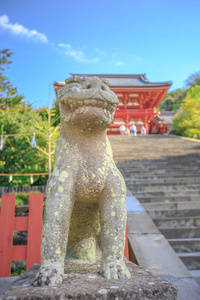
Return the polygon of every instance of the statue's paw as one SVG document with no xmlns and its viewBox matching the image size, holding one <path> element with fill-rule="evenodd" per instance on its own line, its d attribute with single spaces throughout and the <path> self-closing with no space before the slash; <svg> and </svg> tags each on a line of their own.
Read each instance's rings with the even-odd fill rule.
<svg viewBox="0 0 200 300">
<path fill-rule="evenodd" d="M 63 270 L 59 263 L 53 263 L 52 264 L 44 267 L 41 267 L 35 278 L 34 282 L 34 286 L 53 286 L 63 282 Z"/>
<path fill-rule="evenodd" d="M 111 259 L 113 260 L 105 261 L 103 263 L 101 272 L 103 276 L 104 277 L 108 279 L 120 279 L 131 278 L 131 275 L 124 261 L 123 260 L 115 259 Z"/>
</svg>

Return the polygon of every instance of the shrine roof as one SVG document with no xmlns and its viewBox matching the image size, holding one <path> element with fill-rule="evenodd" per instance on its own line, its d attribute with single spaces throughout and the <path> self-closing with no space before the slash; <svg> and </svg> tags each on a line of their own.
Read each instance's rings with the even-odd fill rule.
<svg viewBox="0 0 200 300">
<path fill-rule="evenodd" d="M 75 76 L 86 76 L 90 77 L 91 76 L 96 76 L 105 79 L 107 79 L 112 87 L 117 86 L 130 86 L 128 87 L 135 86 L 144 86 L 148 87 L 159 86 L 171 86 L 172 82 L 171 81 L 163 82 L 148 82 L 150 81 L 146 78 L 146 74 L 76 74 L 70 73 L 70 75 Z"/>
<path fill-rule="evenodd" d="M 165 125 L 172 125 L 173 121 L 173 119 L 174 113 L 170 112 L 171 113 L 167 114 L 164 112 L 160 112 L 160 115 L 156 114 L 158 115 L 154 118 L 154 123 L 156 124 L 160 124 L 158 123 Z"/>
</svg>

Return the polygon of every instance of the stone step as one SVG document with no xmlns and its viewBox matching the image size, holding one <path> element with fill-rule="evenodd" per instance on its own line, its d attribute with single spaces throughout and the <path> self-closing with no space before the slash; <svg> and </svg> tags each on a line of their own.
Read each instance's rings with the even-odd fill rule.
<svg viewBox="0 0 200 300">
<path fill-rule="evenodd" d="M 125 182 L 126 180 L 127 185 L 146 186 L 151 186 L 170 185 L 174 186 L 175 185 L 191 185 L 200 186 L 200 177 L 186 177 L 178 178 L 176 175 L 173 179 L 173 177 L 165 178 L 163 177 L 157 178 L 154 176 L 152 176 L 148 178 L 143 177 L 139 178 L 132 177 L 124 177 Z M 200 176 L 200 172 L 199 175 Z"/>
<path fill-rule="evenodd" d="M 179 258 L 180 258 L 188 269 L 189 270 L 199 270 L 200 268 L 200 252 L 191 252 L 189 253 L 178 253 Z"/>
<path fill-rule="evenodd" d="M 143 169 L 155 169 L 155 167 L 159 167 L 162 169 L 170 169 L 179 168 L 179 170 L 182 166 L 183 170 L 185 167 L 186 169 L 190 166 L 194 166 L 194 170 L 198 170 L 197 167 L 200 163 L 200 160 L 199 160 L 196 155 L 192 161 L 190 158 L 187 162 L 183 160 L 178 157 L 173 161 L 168 159 L 161 159 L 157 160 L 155 159 L 151 160 L 147 159 L 133 160 L 128 160 L 131 162 L 125 162 L 122 164 L 118 163 L 119 167 L 124 170 L 126 171 L 126 168 L 132 168 L 140 170 Z"/>
<path fill-rule="evenodd" d="M 200 185 L 197 181 L 197 183 L 187 182 L 163 182 L 157 183 L 156 181 L 152 180 L 152 182 L 143 183 L 145 182 L 137 183 L 137 184 L 132 182 L 132 181 L 127 180 L 126 183 L 128 187 L 129 188 L 133 187 L 136 190 L 144 189 L 147 190 L 160 189 L 166 188 L 169 189 L 199 189 L 200 191 Z"/>
<path fill-rule="evenodd" d="M 130 145 L 129 149 L 127 148 L 128 144 L 125 145 L 119 145 L 117 146 L 121 146 L 116 149 L 115 153 L 121 156 L 122 155 L 120 151 L 121 150 L 123 149 L 125 151 L 124 154 L 128 153 L 132 155 L 132 157 L 135 157 L 137 155 L 138 159 L 141 160 L 141 156 L 136 153 L 129 151 L 133 149 L 136 151 L 136 150 L 140 150 L 142 155 L 148 155 L 145 157 L 149 157 L 149 160 L 151 160 L 155 158 L 156 159 L 158 158 L 158 154 L 157 156 L 148 149 L 143 149 L 145 148 L 141 147 L 143 145 Z M 175 159 L 178 154 L 180 154 L 179 158 L 183 157 L 184 154 L 186 154 L 186 150 L 185 152 L 184 149 L 177 148 L 173 147 L 176 145 L 169 145 L 169 146 L 165 144 L 163 147 L 160 147 L 160 144 L 157 153 L 159 153 L 163 159 L 166 159 L 167 156 L 169 156 L 169 159 Z M 148 146 L 151 150 L 151 148 L 155 148 L 155 145 L 149 144 Z M 198 153 L 195 153 L 197 157 L 199 156 Z M 188 159 L 192 159 L 191 155 Z"/>
<path fill-rule="evenodd" d="M 114 154 L 114 160 L 118 163 L 123 163 L 121 162 L 127 163 L 127 161 L 138 162 L 138 163 L 142 160 L 148 161 L 148 154 L 143 152 L 142 154 L 141 149 L 134 149 L 134 151 L 138 151 L 138 155 L 136 154 L 132 155 L 132 153 L 130 152 L 128 152 L 124 149 L 120 149 L 120 153 L 116 154 Z M 158 157 L 160 160 L 160 162 L 165 161 L 166 161 L 166 155 L 173 156 L 173 154 L 168 152 L 169 153 L 162 153 L 161 151 L 159 152 L 152 154 L 154 155 L 149 155 L 149 161 L 152 160 L 154 160 L 156 164 L 158 161 Z M 186 162 L 183 160 L 179 160 L 178 153 L 176 153 L 174 162 L 173 160 L 169 161 L 168 160 L 169 164 L 173 162 L 176 164 L 180 161 L 184 164 L 187 165 L 191 164 L 195 164 L 195 157 L 196 159 L 196 160 L 199 164 L 199 155 L 195 155 L 194 159 L 188 158 L 188 162 Z M 140 151 L 141 155 L 138 157 Z"/>
<path fill-rule="evenodd" d="M 186 182 L 199 182 L 199 180 L 200 172 L 192 173 L 187 172 L 187 175 L 184 176 L 185 171 L 181 170 L 183 171 L 178 172 L 174 172 L 169 174 L 169 172 L 163 173 L 165 172 L 161 172 L 159 173 L 155 171 L 156 172 L 144 172 L 142 175 L 142 172 L 138 173 L 137 173 L 133 171 L 129 174 L 129 173 L 124 174 L 122 171 L 120 171 L 123 176 L 125 180 L 130 181 L 136 181 L 141 182 L 143 181 L 148 182 L 152 181 L 165 182 L 163 181 L 169 182 L 173 182 L 175 179 L 178 183 L 179 182 L 182 180 L 184 180 Z"/>
<path fill-rule="evenodd" d="M 144 187 L 146 184 L 153 183 L 151 182 L 156 183 L 159 185 L 161 183 L 172 183 L 172 184 L 176 182 L 177 184 L 181 183 L 188 184 L 188 183 L 193 184 L 200 184 L 200 172 L 197 177 L 176 177 L 178 176 L 170 177 L 159 177 L 159 178 L 155 176 L 144 177 L 144 176 L 139 178 L 135 176 L 133 177 L 124 177 L 125 182 L 128 184 L 132 183 L 133 184 L 142 184 Z"/>
<path fill-rule="evenodd" d="M 131 167 L 130 165 L 125 169 L 123 169 L 119 167 L 120 172 L 122 172 L 126 177 L 126 174 L 130 174 L 130 173 L 138 175 L 143 175 L 148 174 L 146 175 L 153 174 L 158 175 L 162 174 L 166 174 L 169 172 L 173 177 L 173 174 L 181 174 L 181 172 L 182 170 L 187 171 L 187 176 L 192 174 L 196 174 L 199 173 L 199 164 L 197 164 L 194 166 L 188 166 L 182 167 L 181 165 L 179 166 L 173 166 L 169 167 L 169 166 L 165 168 L 155 164 L 154 166 L 147 168 L 141 166 L 139 167 Z M 132 172 L 129 171 L 131 170 Z"/>
<path fill-rule="evenodd" d="M 128 184 L 132 183 L 133 184 L 138 184 L 144 185 L 155 184 L 159 185 L 160 184 L 166 184 L 164 183 L 170 184 L 168 183 L 175 185 L 173 184 L 178 184 L 199 183 L 200 185 L 200 175 L 199 173 L 197 177 L 188 177 L 184 176 L 180 177 L 174 176 L 174 179 L 172 176 L 168 177 L 161 177 L 159 178 L 155 176 L 148 176 L 150 177 L 143 176 L 139 178 L 135 178 L 137 177 L 133 175 L 134 176 L 124 177 L 124 179 L 127 183 Z"/>
<path fill-rule="evenodd" d="M 158 196 L 169 196 L 170 194 L 170 197 L 183 196 L 188 196 L 193 195 L 191 196 L 196 196 L 196 197 L 200 195 L 200 190 L 192 190 L 186 189 L 188 190 L 177 191 L 168 189 L 160 191 L 159 190 L 145 191 L 136 191 L 132 188 L 129 188 L 135 197 L 139 199 L 142 197 L 143 198 L 145 196 L 151 197 Z"/>
<path fill-rule="evenodd" d="M 181 167 L 180 170 L 174 170 L 173 168 L 169 169 L 161 168 L 158 167 L 154 169 L 156 170 L 145 170 L 139 169 L 141 170 L 136 170 L 133 168 L 129 168 L 131 169 L 129 172 L 129 169 L 125 172 L 119 168 L 119 171 L 124 174 L 122 175 L 125 177 L 131 178 L 133 177 L 140 178 L 147 177 L 151 178 L 155 177 L 162 178 L 168 178 L 181 177 L 179 178 L 188 177 L 198 177 L 199 173 L 200 173 L 199 170 L 191 170 L 193 169 L 184 170 L 186 176 L 184 176 L 183 170 Z"/>
<path fill-rule="evenodd" d="M 164 157 L 159 158 L 159 154 L 161 153 L 158 153 L 158 159 L 152 158 L 146 158 L 145 160 L 142 158 L 138 158 L 130 160 L 129 159 L 130 163 L 126 162 L 118 163 L 121 167 L 125 169 L 125 168 L 130 166 L 133 167 L 140 167 L 140 166 L 144 167 L 148 167 L 152 168 L 156 165 L 164 166 L 168 167 L 170 165 L 179 166 L 181 162 L 182 167 L 186 167 L 190 165 L 192 165 L 196 166 L 195 163 L 196 161 L 199 165 L 200 161 L 200 155 L 198 154 L 191 155 L 194 157 L 192 158 L 188 156 L 187 157 L 187 161 L 185 161 L 185 158 L 183 159 L 176 155 L 174 160 L 172 160 L 168 157 L 166 157 L 167 155 Z M 140 149 L 140 153 L 142 153 L 141 151 Z"/>
<path fill-rule="evenodd" d="M 184 239 L 168 239 L 168 241 L 173 248 L 177 253 L 183 253 L 196 252 L 200 252 L 200 238 L 186 238 Z"/>
<path fill-rule="evenodd" d="M 172 193 L 172 196 L 174 192 L 175 194 L 179 193 L 181 195 L 182 193 L 184 197 L 185 192 L 187 197 L 190 192 L 200 195 L 200 185 L 199 187 L 196 185 L 183 185 L 174 185 L 168 184 L 170 185 L 165 184 L 155 185 L 155 187 L 152 183 L 152 186 L 143 186 L 141 185 L 139 186 L 135 184 L 127 184 L 127 188 L 133 192 L 134 194 L 138 194 L 139 197 L 141 195 L 139 194 L 144 194 L 145 197 L 150 196 L 147 194 L 149 194 L 160 192 L 158 193 L 163 192 L 165 195 L 167 190 L 168 191 L 168 195 L 170 198 Z"/>
<path fill-rule="evenodd" d="M 196 217 L 200 216 L 200 202 L 194 202 L 190 203 L 184 202 L 182 203 L 156 203 L 153 205 L 151 205 L 155 203 L 148 204 L 143 203 L 142 205 L 151 217 L 153 219 L 159 218 L 176 217 L 191 217 L 195 216 Z M 182 205 L 182 210 L 181 208 Z"/>
<path fill-rule="evenodd" d="M 155 159 L 150 157 L 145 159 L 139 157 L 136 159 L 131 160 L 130 164 L 127 162 L 126 162 L 122 164 L 122 168 L 124 168 L 131 165 L 131 167 L 139 166 L 137 167 L 143 166 L 152 167 L 155 165 L 165 166 L 167 167 L 170 165 L 177 166 L 181 163 L 183 166 L 183 167 L 191 165 L 195 165 L 194 166 L 199 163 L 200 163 L 200 154 L 197 154 L 197 153 L 189 157 L 187 157 L 187 162 L 184 155 L 184 159 L 182 156 L 173 156 L 173 158 L 167 156 L 168 153 L 165 153 L 165 156 L 161 158 Z M 140 154 L 142 155 L 147 153 L 142 153 L 141 149 L 140 148 L 140 153 L 138 153 L 138 155 Z M 117 155 L 119 158 L 119 156 L 123 156 L 123 153 L 120 154 L 122 155 Z M 120 152 L 122 152 L 121 149 Z M 159 157 L 159 152 L 158 155 Z"/>
<path fill-rule="evenodd" d="M 167 149 L 161 149 L 156 153 L 150 153 L 146 151 L 141 151 L 141 148 L 136 149 L 129 149 L 129 151 L 127 151 L 127 149 L 123 147 L 120 147 L 119 149 L 115 151 L 114 156 L 114 158 L 121 158 L 125 159 L 127 158 L 130 160 L 135 160 L 137 157 L 139 161 L 145 158 L 146 159 L 148 159 L 148 154 L 149 156 L 149 160 L 151 160 L 155 159 L 156 162 L 159 156 L 160 159 L 166 160 L 166 157 L 174 157 L 174 161 L 176 164 L 176 159 L 180 159 L 179 155 L 177 154 L 180 154 L 180 156 L 184 156 L 185 153 L 183 152 L 176 151 L 176 152 L 170 149 L 170 151 L 167 151 Z M 189 160 L 194 160 L 194 157 L 189 157 Z M 199 158 L 199 155 L 195 153 L 195 157 Z M 138 151 L 138 153 L 133 153 L 133 151 Z M 183 158 L 182 161 L 187 163 Z M 151 147 L 153 148 L 150 144 L 149 147 Z"/>
<path fill-rule="evenodd" d="M 200 216 L 195 216 L 193 217 L 178 217 L 160 218 L 153 218 L 153 220 L 156 225 L 159 229 L 162 228 L 169 227 L 173 228 L 178 227 L 188 227 L 195 226 L 200 227 Z"/>
<path fill-rule="evenodd" d="M 182 238 L 199 238 L 200 236 L 200 227 L 191 226 L 189 227 L 179 227 L 171 228 L 167 227 L 159 228 L 160 232 L 165 236 L 165 238 L 169 239 Z"/>
<path fill-rule="evenodd" d="M 128 153 L 125 153 L 125 155 L 117 155 L 119 156 L 114 155 L 114 160 L 116 164 L 127 163 L 131 161 L 132 163 L 137 161 L 137 159 L 136 155 L 134 156 Z M 185 166 L 188 170 L 194 167 L 197 171 L 197 168 L 195 168 L 195 158 L 194 161 L 192 161 L 188 163 L 186 163 L 186 165 L 184 161 L 180 161 L 180 162 L 177 160 L 173 162 L 178 165 L 179 163 L 181 164 L 185 164 Z M 147 155 L 145 154 L 143 155 L 141 155 L 140 159 L 143 160 L 147 160 Z M 164 154 L 156 153 L 158 154 L 157 157 L 161 156 L 160 157 L 160 159 L 165 159 Z M 155 159 L 155 165 L 157 164 L 156 161 L 156 154 L 153 154 L 155 155 L 151 157 L 151 159 Z M 198 165 L 199 164 L 199 160 L 197 160 Z M 138 149 L 138 153 L 140 150 L 141 149 Z M 123 152 L 124 152 L 124 150 L 120 150 Z M 173 164 L 173 163 L 172 161 L 171 164 Z"/>
<path fill-rule="evenodd" d="M 158 202 L 163 203 L 180 202 L 189 202 L 189 204 L 190 206 L 190 202 L 195 201 L 193 202 L 197 202 L 200 201 L 200 196 L 183 196 L 179 195 L 173 196 L 169 195 L 163 196 L 152 196 L 154 197 L 146 196 L 140 196 L 138 195 L 137 197 L 139 201 L 143 204 L 144 203 L 154 203 L 156 204 Z"/>
<path fill-rule="evenodd" d="M 118 137 L 113 137 L 111 144 L 114 145 L 114 157 L 118 162 L 118 167 L 125 179 L 127 186 L 132 193 L 140 202 L 144 208 L 149 214 L 163 235 L 168 238 L 171 245 L 179 254 L 183 261 L 191 271 L 191 275 L 200 283 L 200 268 L 199 264 L 200 240 L 200 149 L 200 144 L 172 136 L 164 137 L 153 136 L 143 137 L 122 137 L 122 140 Z"/>
<path fill-rule="evenodd" d="M 189 271 L 191 275 L 198 284 L 200 285 L 200 269 L 198 270 L 191 270 Z"/>
</svg>

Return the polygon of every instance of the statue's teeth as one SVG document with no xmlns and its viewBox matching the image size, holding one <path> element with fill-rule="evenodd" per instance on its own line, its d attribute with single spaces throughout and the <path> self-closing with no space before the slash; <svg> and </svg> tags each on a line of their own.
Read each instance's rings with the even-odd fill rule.
<svg viewBox="0 0 200 300">
<path fill-rule="evenodd" d="M 96 100 L 92 100 L 91 102 L 91 106 L 96 106 L 97 105 L 97 101 Z"/>
<path fill-rule="evenodd" d="M 84 104 L 87 105 L 91 105 L 91 101 L 89 100 L 84 100 Z"/>
<path fill-rule="evenodd" d="M 103 107 L 106 108 L 107 108 L 107 103 L 105 102 L 103 102 Z"/>
<path fill-rule="evenodd" d="M 97 106 L 102 107 L 103 107 L 103 101 L 98 101 L 97 104 Z"/>
<path fill-rule="evenodd" d="M 80 104 L 76 101 L 74 101 L 73 104 L 74 108 L 78 108 Z"/>
</svg>

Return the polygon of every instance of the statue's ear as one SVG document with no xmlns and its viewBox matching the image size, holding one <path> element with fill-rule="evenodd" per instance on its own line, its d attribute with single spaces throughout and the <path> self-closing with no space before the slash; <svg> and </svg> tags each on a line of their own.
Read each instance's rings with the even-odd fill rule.
<svg viewBox="0 0 200 300">
<path fill-rule="evenodd" d="M 104 84 L 105 84 L 109 87 L 110 86 L 110 82 L 108 80 L 104 79 L 102 80 Z"/>
</svg>

